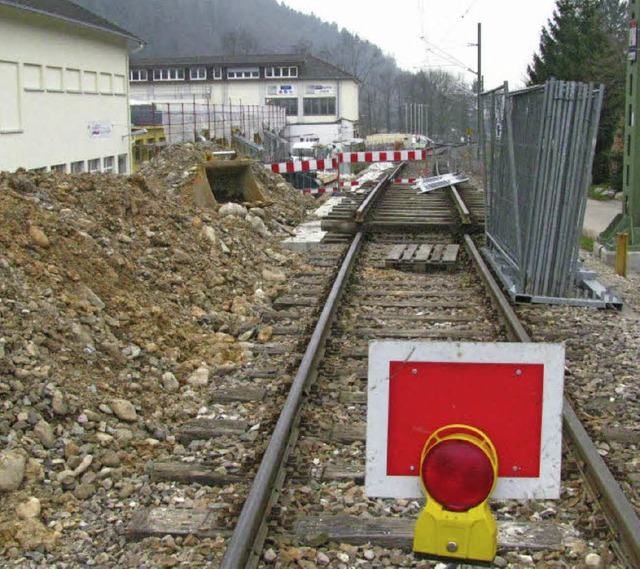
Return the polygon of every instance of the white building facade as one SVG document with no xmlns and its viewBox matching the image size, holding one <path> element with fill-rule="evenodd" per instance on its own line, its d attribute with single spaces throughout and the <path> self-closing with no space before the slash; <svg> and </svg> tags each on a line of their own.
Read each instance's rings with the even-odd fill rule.
<svg viewBox="0 0 640 569">
<path fill-rule="evenodd" d="M 354 139 L 359 113 L 358 99 L 359 85 L 357 78 L 332 65 L 310 55 L 261 55 L 230 56 L 171 59 L 131 59 L 130 90 L 132 102 L 180 103 L 205 102 L 211 105 L 277 106 L 286 109 L 286 126 L 283 135 L 291 142 L 313 139 L 323 144 Z"/>
<path fill-rule="evenodd" d="M 41 171 L 91 172 L 106 171 L 125 173 L 130 171 L 130 148 L 128 47 L 133 42 L 141 44 L 134 36 L 75 4 L 59 0 L 54 3 L 46 0 L 0 0 L 0 126 L 0 170 L 13 171 L 19 168 Z"/>
</svg>

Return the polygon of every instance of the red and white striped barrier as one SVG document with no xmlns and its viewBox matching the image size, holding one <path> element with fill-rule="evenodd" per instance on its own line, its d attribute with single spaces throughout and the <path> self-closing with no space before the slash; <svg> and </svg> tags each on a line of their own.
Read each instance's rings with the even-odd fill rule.
<svg viewBox="0 0 640 569">
<path fill-rule="evenodd" d="M 285 162 L 269 164 L 265 164 L 265 167 L 276 173 L 290 173 L 307 171 L 328 170 L 335 169 L 338 167 L 338 163 L 337 159 L 328 159 L 326 160 L 318 160 L 296 161 Z"/>
<path fill-rule="evenodd" d="M 413 161 L 420 160 L 426 160 L 428 152 L 425 148 L 425 150 L 380 151 L 346 153 L 338 154 L 339 163 L 362 163 L 385 162 Z"/>
<path fill-rule="evenodd" d="M 422 150 L 382 151 L 367 152 L 341 153 L 331 159 L 292 161 L 269 164 L 265 164 L 265 168 L 269 169 L 275 173 L 289 173 L 309 171 L 328 170 L 337 169 L 340 163 L 363 163 L 386 162 L 413 161 L 427 160 L 427 155 L 433 151 L 424 149 Z"/>
<path fill-rule="evenodd" d="M 397 179 L 393 179 L 393 183 L 398 184 L 412 184 L 416 182 L 418 178 L 395 178 Z"/>
<path fill-rule="evenodd" d="M 340 186 L 343 187 L 356 187 L 360 185 L 360 182 L 358 181 L 342 181 L 344 182 L 340 182 Z"/>
</svg>

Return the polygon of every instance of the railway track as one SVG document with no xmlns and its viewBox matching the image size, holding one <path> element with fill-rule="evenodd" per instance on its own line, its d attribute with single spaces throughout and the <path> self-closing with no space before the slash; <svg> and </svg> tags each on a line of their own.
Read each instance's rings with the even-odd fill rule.
<svg viewBox="0 0 640 569">
<path fill-rule="evenodd" d="M 244 348 L 252 354 L 250 366 L 221 378 L 198 419 L 187 422 L 174 436 L 184 445 L 184 454 L 173 461 L 148 465 L 149 478 L 185 494 L 185 508 L 160 506 L 139 511 L 128 530 L 131 538 L 170 535 L 214 540 L 208 563 L 222 567 L 413 566 L 417 563 L 411 551 L 413 524 L 423 504 L 415 500 L 368 499 L 364 494 L 367 351 L 368 341 L 381 338 L 438 341 L 532 341 L 526 329 L 542 329 L 539 311 L 531 306 L 518 310 L 525 324 L 518 319 L 484 265 L 471 234 L 477 232 L 483 217 L 481 194 L 468 187 L 451 187 L 416 198 L 410 185 L 383 182 L 365 197 L 344 200 L 331 221 L 341 234 L 309 254 L 288 295 L 274 301 L 274 310 L 266 313 L 260 338 L 248 338 Z M 499 502 L 493 505 L 499 524 L 499 562 L 504 566 L 574 567 L 583 564 L 590 547 L 597 551 L 603 567 L 632 567 L 639 563 L 637 503 L 621 489 L 566 400 L 564 417 L 565 445 L 561 499 L 557 502 Z M 559 341 L 541 333 L 533 340 Z M 395 170 L 388 178 L 393 181 L 402 172 Z"/>
</svg>

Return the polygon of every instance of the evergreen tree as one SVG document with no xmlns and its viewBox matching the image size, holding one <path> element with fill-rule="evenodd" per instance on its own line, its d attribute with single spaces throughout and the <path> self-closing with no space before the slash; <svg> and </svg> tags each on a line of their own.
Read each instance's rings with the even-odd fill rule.
<svg viewBox="0 0 640 569">
<path fill-rule="evenodd" d="M 619 0 L 557 0 L 553 17 L 541 33 L 539 53 L 534 55 L 532 64 L 528 68 L 527 72 L 530 85 L 543 83 L 551 77 L 563 80 L 601 83 L 605 85 L 605 97 L 602 111 L 593 170 L 594 183 L 609 182 L 610 172 L 611 149 L 616 128 L 624 111 L 625 50 L 624 46 L 626 25 L 626 3 Z"/>
</svg>

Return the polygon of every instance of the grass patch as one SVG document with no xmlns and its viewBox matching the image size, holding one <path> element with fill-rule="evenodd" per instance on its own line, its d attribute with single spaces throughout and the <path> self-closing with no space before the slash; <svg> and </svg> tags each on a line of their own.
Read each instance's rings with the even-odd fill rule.
<svg viewBox="0 0 640 569">
<path fill-rule="evenodd" d="M 581 237 L 580 246 L 581 248 L 590 252 L 593 252 L 594 248 L 594 239 L 591 238 L 587 236 L 583 236 Z"/>
<path fill-rule="evenodd" d="M 607 188 L 595 186 L 591 186 L 588 191 L 588 198 L 599 201 L 609 201 L 613 199 L 611 193 L 611 189 Z"/>
</svg>

